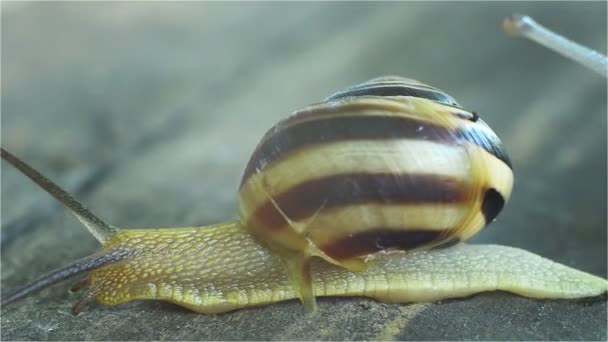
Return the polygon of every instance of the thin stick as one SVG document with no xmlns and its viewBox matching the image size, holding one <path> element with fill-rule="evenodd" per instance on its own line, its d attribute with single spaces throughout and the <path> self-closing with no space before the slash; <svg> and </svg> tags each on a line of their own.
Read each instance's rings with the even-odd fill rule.
<svg viewBox="0 0 608 342">
<path fill-rule="evenodd" d="M 89 210 L 76 200 L 69 194 L 56 184 L 41 174 L 29 165 L 7 151 L 0 147 L 1 157 L 11 164 L 36 183 L 60 202 L 71 211 L 73 215 L 80 220 L 94 237 L 102 244 L 109 240 L 114 233 L 119 229 L 109 225 L 97 217 Z"/>
<path fill-rule="evenodd" d="M 592 70 L 608 79 L 608 58 L 600 53 L 591 49 L 574 42 L 540 25 L 529 16 L 515 14 L 503 20 L 503 30 L 508 34 L 514 36 L 523 36 L 559 53 L 560 54 L 577 62 Z"/>
</svg>

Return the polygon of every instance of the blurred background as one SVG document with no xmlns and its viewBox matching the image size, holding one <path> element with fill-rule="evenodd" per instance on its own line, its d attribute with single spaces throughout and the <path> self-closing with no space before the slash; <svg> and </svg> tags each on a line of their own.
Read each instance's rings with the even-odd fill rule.
<svg viewBox="0 0 608 342">
<path fill-rule="evenodd" d="M 511 202 L 487 231 L 474 238 L 474 242 L 503 244 L 524 248 L 556 261 L 606 278 L 607 251 L 606 152 L 607 80 L 530 41 L 505 36 L 500 27 L 504 17 L 515 12 L 528 14 L 544 25 L 606 54 L 606 2 L 336 3 L 51 2 L 2 2 L 1 39 L 2 67 L 1 144 L 62 185 L 105 220 L 122 228 L 204 225 L 236 217 L 236 193 L 241 174 L 255 145 L 268 128 L 292 111 L 322 99 L 341 88 L 381 75 L 394 74 L 417 79 L 443 90 L 455 97 L 465 109 L 474 110 L 500 135 L 513 161 L 516 184 Z M 1 180 L 2 214 L 2 290 L 10 289 L 98 248 L 95 240 L 48 196 L 3 162 Z M 2 338 L 65 338 L 101 336 L 99 326 L 69 335 L 69 324 L 43 316 L 58 310 L 66 311 L 73 299 L 59 285 L 2 317 Z M 41 315 L 57 326 L 49 331 L 39 327 Z M 590 323 L 595 337 L 605 338 L 606 330 Z M 277 325 L 275 337 L 294 338 Z M 135 305 L 122 310 L 158 311 Z M 549 330 L 535 336 L 560 338 Z M 296 305 L 280 307 L 285 311 L 301 309 Z M 61 325 L 67 335 L 56 332 Z"/>
</svg>

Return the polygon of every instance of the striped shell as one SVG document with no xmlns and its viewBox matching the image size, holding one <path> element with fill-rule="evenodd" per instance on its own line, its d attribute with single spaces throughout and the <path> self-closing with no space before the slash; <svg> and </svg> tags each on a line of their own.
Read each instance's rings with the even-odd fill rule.
<svg viewBox="0 0 608 342">
<path fill-rule="evenodd" d="M 332 95 L 323 102 L 297 111 L 271 128 L 257 146 L 244 172 L 239 193 L 239 213 L 241 222 L 261 243 L 285 258 L 294 253 L 304 257 L 317 256 L 352 270 L 365 269 L 365 261 L 379 251 L 402 250 L 434 246 L 469 238 L 493 220 L 511 196 L 513 180 L 510 162 L 500 140 L 478 116 L 462 109 L 454 99 L 440 90 L 414 80 L 391 76 L 374 79 Z"/>
</svg>

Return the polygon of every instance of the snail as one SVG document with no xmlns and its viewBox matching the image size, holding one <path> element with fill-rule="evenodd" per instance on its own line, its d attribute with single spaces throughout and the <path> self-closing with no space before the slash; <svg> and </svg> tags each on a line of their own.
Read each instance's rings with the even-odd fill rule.
<svg viewBox="0 0 608 342">
<path fill-rule="evenodd" d="M 468 239 L 493 220 L 510 198 L 513 182 L 511 163 L 499 139 L 477 114 L 465 111 L 452 97 L 437 89 L 413 80 L 397 77 L 381 77 L 333 94 L 322 102 L 297 111 L 271 128 L 258 145 L 244 171 L 239 192 L 239 220 L 207 227 L 122 230 L 105 223 L 56 185 L 3 148 L 1 156 L 66 205 L 103 245 L 101 251 L 43 277 L 3 300 L 6 305 L 44 287 L 90 270 L 89 291 L 72 309 L 77 314 L 88 300 L 94 298 L 104 304 L 117 304 L 136 299 L 155 299 L 168 300 L 201 313 L 216 313 L 298 297 L 309 311 L 315 309 L 315 297 L 321 295 L 365 295 L 389 302 L 419 301 L 449 298 L 497 288 L 535 297 L 581 297 L 597 295 L 606 291 L 606 282 L 602 279 L 560 266 L 524 251 L 496 246 L 466 246 L 440 247 Z M 546 275 L 536 283 L 522 277 L 495 279 L 499 273 L 516 273 L 525 264 L 529 276 Z M 459 268 L 463 273 L 447 279 L 444 283 L 419 279 Z M 468 285 L 466 277 L 481 278 Z"/>
<path fill-rule="evenodd" d="M 261 139 L 245 168 L 238 191 L 238 220 L 209 226 L 155 229 L 120 229 L 104 222 L 49 179 L 2 147 L 1 156 L 67 207 L 103 246 L 101 250 L 41 278 L 2 299 L 3 307 L 44 288 L 82 273 L 91 272 L 89 277 L 74 288 L 88 287 L 88 291 L 72 308 L 77 315 L 89 300 L 96 299 L 100 304 L 113 305 L 145 299 L 169 301 L 200 313 L 218 313 L 295 298 L 299 298 L 308 311 L 315 311 L 317 296 L 365 296 L 386 302 L 421 302 L 468 296 L 482 291 L 503 290 L 534 298 L 581 298 L 606 294 L 607 280 L 553 262 L 520 249 L 494 245 L 469 245 L 462 242 L 478 233 L 494 220 L 510 199 L 513 185 L 512 166 L 502 142 L 477 113 L 464 110 L 453 97 L 436 88 L 408 78 L 389 76 L 374 79 L 333 94 L 321 102 L 296 111 L 272 127 Z"/>
</svg>

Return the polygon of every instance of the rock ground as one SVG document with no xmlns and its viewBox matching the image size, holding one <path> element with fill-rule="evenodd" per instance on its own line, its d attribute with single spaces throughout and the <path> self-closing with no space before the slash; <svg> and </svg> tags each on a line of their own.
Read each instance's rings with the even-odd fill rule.
<svg viewBox="0 0 608 342">
<path fill-rule="evenodd" d="M 105 220 L 123 227 L 193 226 L 217 222 L 235 217 L 235 193 L 242 170 L 257 141 L 270 126 L 291 111 L 321 99 L 340 88 L 381 75 L 396 74 L 416 78 L 451 93 L 465 107 L 479 112 L 505 142 L 514 164 L 517 185 L 511 202 L 491 227 L 472 240 L 520 247 L 582 270 L 606 277 L 606 80 L 530 42 L 505 37 L 499 27 L 503 17 L 513 12 L 527 13 L 548 26 L 601 51 L 606 51 L 606 3 L 310 3 L 2 3 L 2 145 L 20 156 L 71 191 Z M 69 308 L 78 296 L 67 293 L 65 284 L 48 289 L 16 305 L 2 309 L 2 340 L 46 340 L 317 339 L 328 340 L 379 339 L 424 340 L 451 339 L 494 340 L 606 340 L 606 297 L 580 301 L 531 300 L 504 293 L 491 293 L 436 304 L 388 305 L 365 299 L 321 298 L 319 313 L 307 316 L 296 301 L 215 316 L 201 316 L 167 303 L 137 302 L 117 307 L 90 306 L 81 316 L 71 317 Z M 2 292 L 95 250 L 98 244 L 71 216 L 22 176 L 2 162 Z"/>
</svg>

